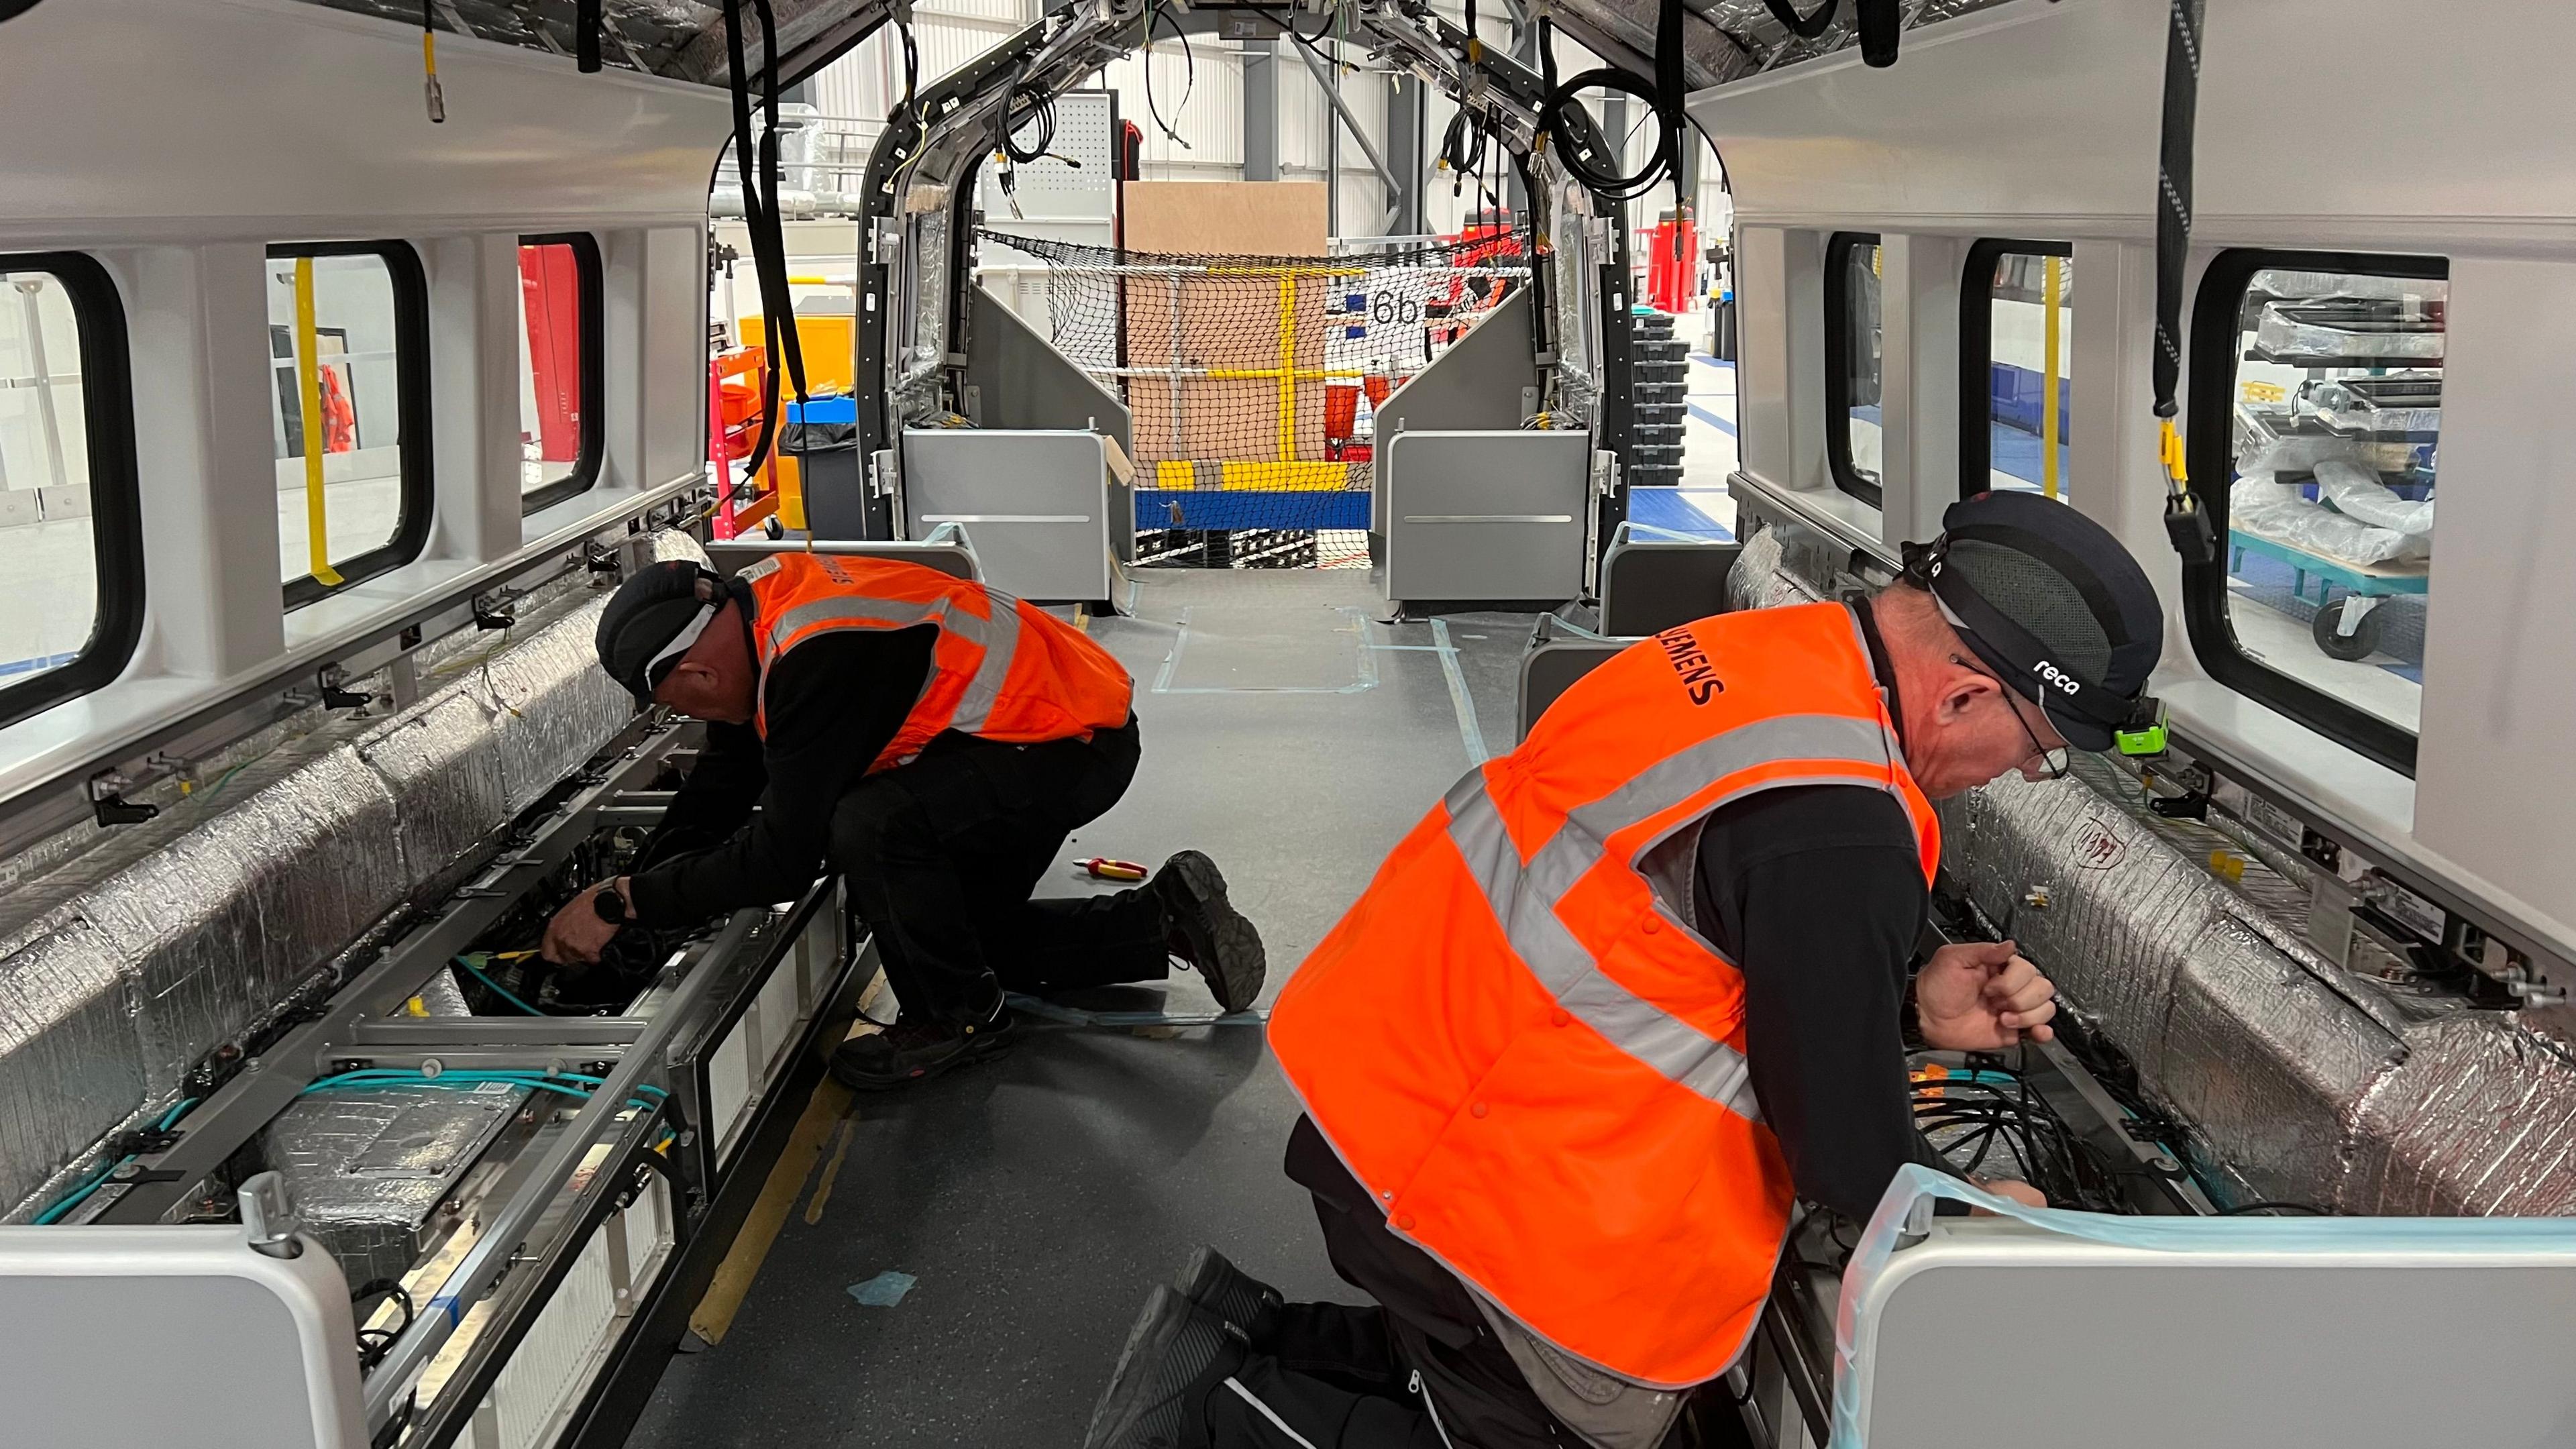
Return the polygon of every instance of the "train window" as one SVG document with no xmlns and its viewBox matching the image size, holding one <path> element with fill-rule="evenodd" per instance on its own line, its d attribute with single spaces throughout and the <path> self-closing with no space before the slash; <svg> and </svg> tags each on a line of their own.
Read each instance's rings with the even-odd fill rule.
<svg viewBox="0 0 2576 1449">
<path fill-rule="evenodd" d="M 2447 264 L 2443 259 L 2248 250 L 2224 251 L 2210 264 L 2195 307 L 2189 468 L 2220 527 L 2220 560 L 2193 573 L 2185 600 L 2195 651 L 2214 676 L 2392 767 L 2412 774 L 2421 697 L 2446 333 Z"/>
<path fill-rule="evenodd" d="M 521 460 L 522 513 L 532 513 L 594 486 L 602 461 L 601 266 L 597 242 L 586 233 L 522 237 L 520 252 Z"/>
<path fill-rule="evenodd" d="M 50 253 L 0 257 L 0 524 L 13 582 L 0 609 L 0 725 L 10 724 L 111 681 L 131 657 L 141 633 L 144 588 L 125 318 L 119 297 L 106 271 L 85 255 Z"/>
<path fill-rule="evenodd" d="M 2072 380 L 2074 268 L 2070 243 L 1989 239 L 1970 248 L 1962 290 L 1961 497 L 1995 489 L 2037 491 L 2055 499 L 2067 497 L 2075 389 Z"/>
<path fill-rule="evenodd" d="M 1828 242 L 1825 265 L 1827 461 L 1836 487 L 1873 507 L 1881 507 L 1881 378 L 1881 245 L 1876 234 L 1836 233 Z"/>
<path fill-rule="evenodd" d="M 417 556 L 427 537 L 432 509 L 428 428 L 426 287 L 417 255 L 400 241 L 272 246 L 268 274 L 272 414 L 282 572 L 288 608 L 299 607 L 345 585 L 399 566 Z"/>
</svg>

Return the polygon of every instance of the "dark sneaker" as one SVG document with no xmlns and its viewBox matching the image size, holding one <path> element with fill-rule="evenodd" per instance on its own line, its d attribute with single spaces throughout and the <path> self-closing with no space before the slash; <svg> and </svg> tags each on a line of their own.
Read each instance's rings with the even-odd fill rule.
<svg viewBox="0 0 2576 1449">
<path fill-rule="evenodd" d="M 1242 1356 L 1240 1332 L 1170 1287 L 1156 1286 L 1130 1332 L 1109 1383 L 1096 1407 L 1083 1449 L 1177 1449 L 1192 1420 L 1195 1400 L 1218 1382 Z"/>
<path fill-rule="evenodd" d="M 1229 904 L 1225 879 L 1209 856 L 1193 850 L 1171 855 L 1149 885 L 1163 902 L 1169 927 L 1171 953 L 1201 974 L 1221 1007 L 1228 1012 L 1245 1011 L 1257 1001 L 1266 975 L 1266 953 L 1256 927 Z"/>
<path fill-rule="evenodd" d="M 1258 1342 L 1271 1326 L 1285 1298 L 1281 1291 L 1246 1274 L 1212 1247 L 1204 1245 L 1196 1249 L 1175 1280 L 1174 1287 L 1187 1299 L 1241 1331 L 1248 1341 Z"/>
<path fill-rule="evenodd" d="M 1006 1050 L 1013 1040 L 1011 1015 L 1005 1009 L 988 1022 L 980 1024 L 901 1018 L 889 1028 L 845 1041 L 831 1054 L 830 1069 L 836 1080 L 857 1090 L 886 1090 L 923 1080 L 958 1066 L 990 1058 Z"/>
</svg>

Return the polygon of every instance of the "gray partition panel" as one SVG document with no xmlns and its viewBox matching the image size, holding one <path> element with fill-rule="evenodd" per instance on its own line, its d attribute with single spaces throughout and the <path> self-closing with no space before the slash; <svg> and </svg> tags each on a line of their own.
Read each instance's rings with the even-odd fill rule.
<svg viewBox="0 0 2576 1449">
<path fill-rule="evenodd" d="M 1089 602 L 1111 597 L 1111 555 L 1109 478 L 1104 437 L 1086 431 L 1014 431 L 961 429 L 910 429 L 904 432 L 906 532 L 918 538 L 949 522 L 963 526 L 971 536 L 986 583 L 1032 602 Z"/>
<path fill-rule="evenodd" d="M 1386 442 L 1406 431 L 1516 430 L 1524 417 L 1522 389 L 1537 384 L 1529 291 L 1523 286 L 1483 316 L 1464 336 L 1389 396 L 1375 411 L 1375 434 L 1382 459 Z M 1373 481 L 1372 534 L 1383 537 L 1390 514 L 1384 467 L 1379 468 Z"/>
<path fill-rule="evenodd" d="M 1897 1251 L 1875 1278 L 1846 1286 L 1843 1312 L 1862 1354 L 1846 1385 L 1867 1449 L 2162 1449 L 2184 1444 L 2222 1449 L 2422 1449 L 2432 1445 L 2565 1446 L 2576 1433 L 2576 1381 L 2553 1371 L 2497 1372 L 2496 1346 L 2561 1344 L 2576 1313 L 2576 1254 L 2535 1246 L 2527 1223 L 2498 1222 L 2490 1247 L 2484 1224 L 2379 1222 L 2380 1240 L 2342 1250 L 2295 1243 L 2305 1225 L 2297 1218 L 2261 1222 L 2231 1246 L 2143 1248 L 2065 1237 L 2005 1219 L 1937 1219 L 1922 1245 Z"/>
<path fill-rule="evenodd" d="M 1615 636 L 1641 637 L 1726 610 L 1726 581 L 1742 545 L 1734 542 L 1636 539 L 1624 524 L 1603 558 L 1600 589 L 1602 632 Z"/>
<path fill-rule="evenodd" d="M 1094 430 L 1115 439 L 1130 459 L 1134 454 L 1131 413 L 1124 403 L 1056 349 L 1048 338 L 979 285 L 970 294 L 966 379 L 977 390 L 979 427 L 1000 430 Z M 1133 562 L 1134 535 L 1132 485 L 1111 478 L 1110 541 L 1122 562 Z"/>
<path fill-rule="evenodd" d="M 1517 717 L 1519 739 L 1525 739 L 1536 721 L 1559 696 L 1591 671 L 1635 641 L 1622 639 L 1556 639 L 1536 645 L 1523 656 L 1519 681 Z"/>
<path fill-rule="evenodd" d="M 1380 443 L 1379 478 L 1386 502 L 1377 524 L 1387 539 L 1381 588 L 1388 599 L 1457 601 L 1571 599 L 1583 594 L 1588 535 L 1590 438 L 1586 432 L 1512 430 L 1485 432 L 1406 432 Z"/>
<path fill-rule="evenodd" d="M 920 564 L 965 580 L 979 580 L 981 575 L 971 545 L 963 541 L 820 541 L 748 539 L 710 543 L 705 546 L 711 566 L 728 577 L 765 557 L 782 553 L 810 553 L 827 556 L 873 558 Z"/>
</svg>

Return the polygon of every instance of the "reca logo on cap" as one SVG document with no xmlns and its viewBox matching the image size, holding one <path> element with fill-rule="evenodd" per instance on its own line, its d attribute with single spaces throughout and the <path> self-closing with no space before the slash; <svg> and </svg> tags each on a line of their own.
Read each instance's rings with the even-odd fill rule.
<svg viewBox="0 0 2576 1449">
<path fill-rule="evenodd" d="M 2041 660 L 2033 666 L 2033 672 L 2040 675 L 2047 683 L 2061 692 L 2072 695 L 2079 691 L 2079 682 L 2049 661 Z"/>
</svg>

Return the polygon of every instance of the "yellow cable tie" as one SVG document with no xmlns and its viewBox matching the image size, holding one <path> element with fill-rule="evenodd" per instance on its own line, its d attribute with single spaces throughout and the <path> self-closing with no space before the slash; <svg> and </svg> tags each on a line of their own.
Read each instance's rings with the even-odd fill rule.
<svg viewBox="0 0 2576 1449">
<path fill-rule="evenodd" d="M 2177 492 L 2187 492 L 2189 488 L 2182 437 L 2171 418 L 2160 419 L 2160 436 L 2159 451 L 2160 461 Z"/>
</svg>

